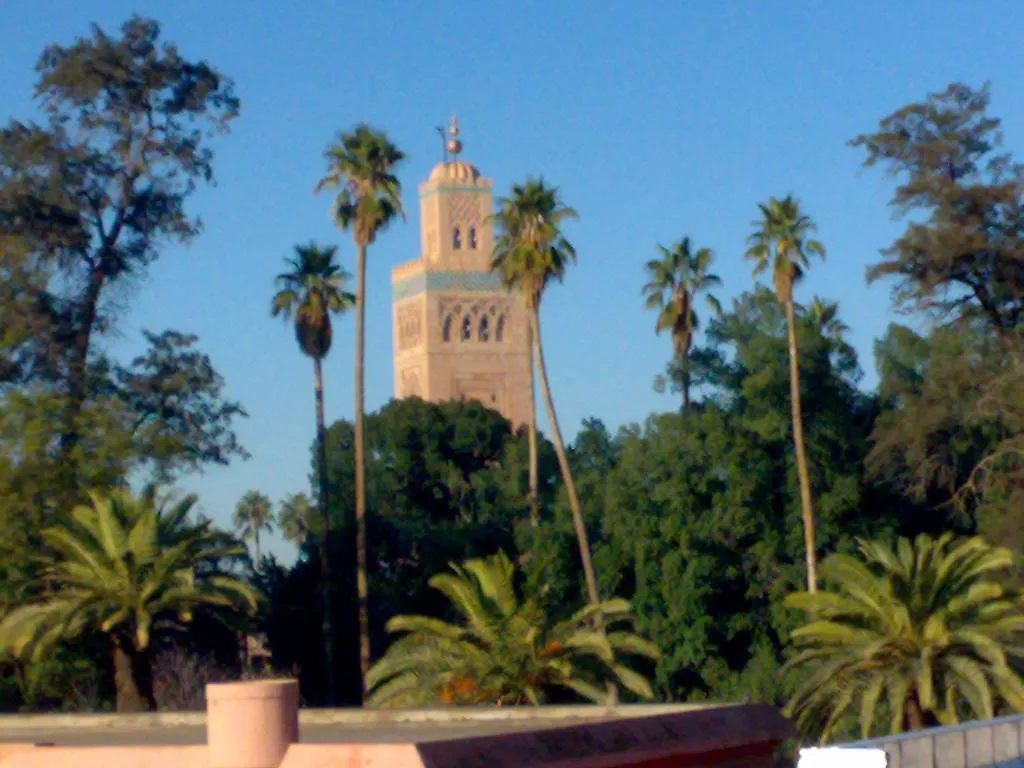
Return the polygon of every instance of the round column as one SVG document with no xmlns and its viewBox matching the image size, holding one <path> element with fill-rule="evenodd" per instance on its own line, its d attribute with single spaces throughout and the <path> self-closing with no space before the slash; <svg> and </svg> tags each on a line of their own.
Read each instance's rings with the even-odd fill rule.
<svg viewBox="0 0 1024 768">
<path fill-rule="evenodd" d="M 298 682 L 294 680 L 265 680 L 219 684 L 208 684 L 206 688 L 207 710 L 207 741 L 211 768 L 278 768 L 291 744 L 299 740 L 298 714 L 299 704 Z"/>
</svg>

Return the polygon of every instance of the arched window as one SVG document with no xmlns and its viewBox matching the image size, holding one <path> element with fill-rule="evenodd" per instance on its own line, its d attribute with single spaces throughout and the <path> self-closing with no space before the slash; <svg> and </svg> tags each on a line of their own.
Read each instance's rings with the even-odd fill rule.
<svg viewBox="0 0 1024 768">
<path fill-rule="evenodd" d="M 505 326 L 505 316 L 501 314 L 498 318 L 495 330 L 495 341 L 499 343 L 503 341 L 503 338 Z"/>
<path fill-rule="evenodd" d="M 469 241 L 468 248 L 475 250 L 477 247 L 477 233 L 475 227 L 471 227 L 469 230 Z"/>
<path fill-rule="evenodd" d="M 472 318 L 467 314 L 462 320 L 461 331 L 461 335 L 460 337 L 462 341 L 467 341 L 471 339 L 472 333 Z"/>
<path fill-rule="evenodd" d="M 481 342 L 485 342 L 489 341 L 490 331 L 489 319 L 487 315 L 484 315 L 480 321 L 478 338 Z"/>
<path fill-rule="evenodd" d="M 450 314 L 444 319 L 442 333 L 443 342 L 449 342 L 451 339 L 451 333 L 453 321 L 453 315 Z"/>
<path fill-rule="evenodd" d="M 453 231 L 452 242 L 452 247 L 456 250 L 461 249 L 462 245 L 462 235 L 461 231 L 459 227 L 455 227 Z"/>
</svg>

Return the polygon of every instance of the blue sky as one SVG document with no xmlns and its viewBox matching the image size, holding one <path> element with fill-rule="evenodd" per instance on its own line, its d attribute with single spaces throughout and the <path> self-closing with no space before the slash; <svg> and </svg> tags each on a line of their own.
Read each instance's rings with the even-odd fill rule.
<svg viewBox="0 0 1024 768">
<path fill-rule="evenodd" d="M 678 405 L 676 398 L 651 390 L 671 350 L 639 298 L 643 264 L 656 249 L 685 235 L 715 250 L 725 299 L 751 287 L 750 269 L 740 256 L 758 200 L 793 191 L 817 223 L 829 256 L 797 291 L 801 301 L 816 294 L 839 301 L 872 387 L 871 344 L 891 319 L 887 285 L 865 286 L 864 269 L 900 230 L 885 207 L 892 187 L 876 173 L 860 171 L 858 153 L 844 144 L 894 109 L 954 82 L 993 82 L 993 112 L 1002 118 L 1010 149 L 1024 145 L 1024 44 L 1024 5 L 1019 0 L 862 2 L 767 1 L 503 2 L 161 2 L 0 0 L 0 118 L 32 116 L 33 64 L 44 45 L 86 34 L 92 21 L 112 31 L 134 11 L 156 18 L 187 57 L 206 59 L 236 80 L 243 110 L 231 134 L 215 143 L 218 186 L 197 193 L 190 206 L 205 220 L 205 233 L 189 249 L 170 248 L 135 295 L 117 347 L 126 356 L 139 349 L 141 329 L 194 331 L 250 417 L 238 429 L 253 459 L 186 480 L 182 487 L 199 492 L 205 512 L 225 523 L 243 492 L 255 487 L 275 498 L 307 487 L 313 412 L 311 364 L 298 353 L 291 331 L 267 315 L 273 279 L 295 243 L 339 243 L 344 264 L 354 269 L 352 241 L 335 230 L 328 216 L 329 200 L 311 193 L 323 169 L 322 149 L 338 130 L 364 120 L 385 129 L 410 158 L 400 169 L 409 216 L 371 249 L 368 277 L 367 408 L 376 409 L 392 396 L 389 269 L 418 255 L 418 186 L 440 157 L 435 127 L 457 110 L 464 130 L 465 158 L 494 180 L 498 193 L 530 174 L 543 174 L 582 215 L 568 232 L 581 257 L 563 285 L 551 289 L 542 315 L 552 383 L 565 430 L 572 435 L 582 418 L 598 415 L 612 428 Z M 343 318 L 325 371 L 328 419 L 352 417 L 352 326 Z M 290 558 L 290 548 L 280 543 L 270 549 Z"/>
</svg>

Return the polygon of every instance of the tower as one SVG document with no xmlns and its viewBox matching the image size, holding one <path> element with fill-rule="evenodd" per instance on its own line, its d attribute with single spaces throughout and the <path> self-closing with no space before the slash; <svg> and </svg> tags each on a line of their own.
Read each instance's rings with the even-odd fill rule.
<svg viewBox="0 0 1024 768">
<path fill-rule="evenodd" d="M 515 427 L 527 421 L 529 414 L 530 356 L 526 341 L 527 315 L 521 297 L 506 291 L 498 275 L 490 270 L 493 246 L 493 229 L 488 217 L 492 210 L 493 184 L 472 165 L 458 158 L 462 148 L 457 122 L 453 116 L 446 145 L 446 156 L 419 188 L 421 223 L 421 257 L 392 269 L 395 397 L 417 396 L 434 403 L 454 399 L 474 399 L 502 413 Z"/>
</svg>

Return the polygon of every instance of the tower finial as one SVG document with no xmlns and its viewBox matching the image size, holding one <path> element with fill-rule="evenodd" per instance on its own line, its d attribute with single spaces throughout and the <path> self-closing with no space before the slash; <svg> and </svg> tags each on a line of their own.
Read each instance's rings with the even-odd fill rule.
<svg viewBox="0 0 1024 768">
<path fill-rule="evenodd" d="M 448 131 L 450 137 L 447 142 L 446 149 L 453 157 L 457 157 L 463 147 L 463 142 L 459 139 L 460 131 L 457 117 L 453 112 Z"/>
</svg>

